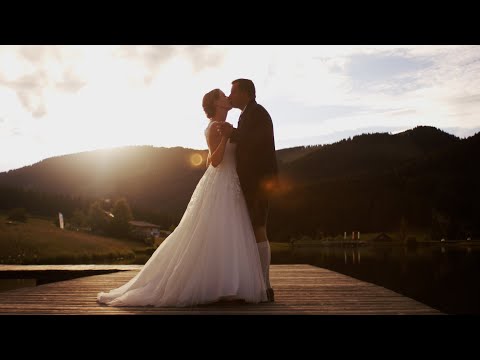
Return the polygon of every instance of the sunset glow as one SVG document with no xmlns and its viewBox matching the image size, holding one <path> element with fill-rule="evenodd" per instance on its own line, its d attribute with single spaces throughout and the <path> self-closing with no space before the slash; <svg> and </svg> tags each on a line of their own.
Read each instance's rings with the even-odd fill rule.
<svg viewBox="0 0 480 360">
<path fill-rule="evenodd" d="M 257 89 L 257 101 L 269 111 L 274 123 L 277 149 L 302 145 L 329 143 L 366 132 L 397 132 L 420 125 L 430 125 L 462 137 L 473 135 L 480 129 L 480 120 L 477 115 L 480 105 L 480 46 L 291 46 L 0 46 L 0 151 L 10 156 L 1 156 L 0 172 L 25 166 L 53 156 L 97 149 L 129 145 L 180 146 L 202 150 L 207 148 L 203 131 L 208 123 L 201 105 L 203 94 L 216 87 L 229 94 L 232 80 L 242 77 L 253 79 Z M 233 109 L 226 119 L 236 127 L 240 110 Z"/>
</svg>

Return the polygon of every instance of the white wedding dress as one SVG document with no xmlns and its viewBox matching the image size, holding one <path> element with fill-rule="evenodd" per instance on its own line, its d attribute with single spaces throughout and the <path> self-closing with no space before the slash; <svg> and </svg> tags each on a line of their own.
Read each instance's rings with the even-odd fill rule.
<svg viewBox="0 0 480 360">
<path fill-rule="evenodd" d="M 216 168 L 210 165 L 198 183 L 180 223 L 155 251 L 139 273 L 124 285 L 107 293 L 102 292 L 97 295 L 98 302 L 114 306 L 174 306 L 181 307 L 214 302 L 224 299 L 242 299 L 247 302 L 256 303 L 267 300 L 265 284 L 254 234 L 236 170 L 235 159 L 235 144 L 227 142 L 223 160 Z"/>
</svg>

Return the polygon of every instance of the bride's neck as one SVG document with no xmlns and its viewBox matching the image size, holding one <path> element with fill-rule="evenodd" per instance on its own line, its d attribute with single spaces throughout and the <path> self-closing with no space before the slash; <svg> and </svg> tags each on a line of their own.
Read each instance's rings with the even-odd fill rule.
<svg viewBox="0 0 480 360">
<path fill-rule="evenodd" d="M 222 122 L 226 121 L 227 113 L 228 111 L 225 109 L 217 109 L 216 114 L 212 117 L 211 121 L 215 121 Z"/>
</svg>

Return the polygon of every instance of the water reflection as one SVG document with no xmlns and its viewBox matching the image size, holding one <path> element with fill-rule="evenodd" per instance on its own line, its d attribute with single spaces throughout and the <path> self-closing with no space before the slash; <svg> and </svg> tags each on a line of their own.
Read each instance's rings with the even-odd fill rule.
<svg viewBox="0 0 480 360">
<path fill-rule="evenodd" d="M 480 314 L 480 283 L 477 279 L 480 275 L 480 246 L 446 244 L 426 246 L 422 245 L 407 246 L 381 244 L 349 247 L 335 246 L 297 247 L 292 251 L 272 254 L 272 263 L 276 264 L 297 263 L 307 263 L 332 270 L 369 282 L 382 286 L 407 296 L 447 313 L 456 314 Z"/>
<path fill-rule="evenodd" d="M 361 248 L 355 249 L 356 248 L 352 248 L 350 249 L 345 249 L 343 250 L 344 254 L 344 264 L 347 264 L 348 262 L 348 258 L 350 255 L 347 256 L 347 251 L 349 255 L 350 253 L 351 255 L 351 263 L 354 264 L 360 264 L 361 262 Z M 327 250 L 327 255 L 328 257 L 329 250 Z"/>
<path fill-rule="evenodd" d="M 291 250 L 272 252 L 272 264 L 284 264 L 307 263 L 342 273 L 355 278 L 382 286 L 419 301 L 446 313 L 455 314 L 480 314 L 480 283 L 478 279 L 480 275 L 480 246 L 473 244 L 468 246 L 444 244 L 432 246 L 417 246 L 389 245 L 385 244 L 348 247 L 336 246 L 296 247 Z M 0 292 L 27 286 L 36 286 L 36 279 L 12 279 L 4 280 L 0 279 Z M 148 254 L 137 254 L 136 258 L 118 260 L 118 264 L 144 264 L 152 256 Z"/>
</svg>

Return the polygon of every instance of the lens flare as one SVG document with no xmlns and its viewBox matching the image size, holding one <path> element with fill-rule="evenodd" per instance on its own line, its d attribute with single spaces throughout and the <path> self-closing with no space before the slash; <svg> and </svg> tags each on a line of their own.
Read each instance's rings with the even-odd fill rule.
<svg viewBox="0 0 480 360">
<path fill-rule="evenodd" d="M 196 167 L 201 165 L 203 161 L 203 157 L 200 154 L 196 153 L 190 157 L 190 161 L 192 165 Z"/>
</svg>

